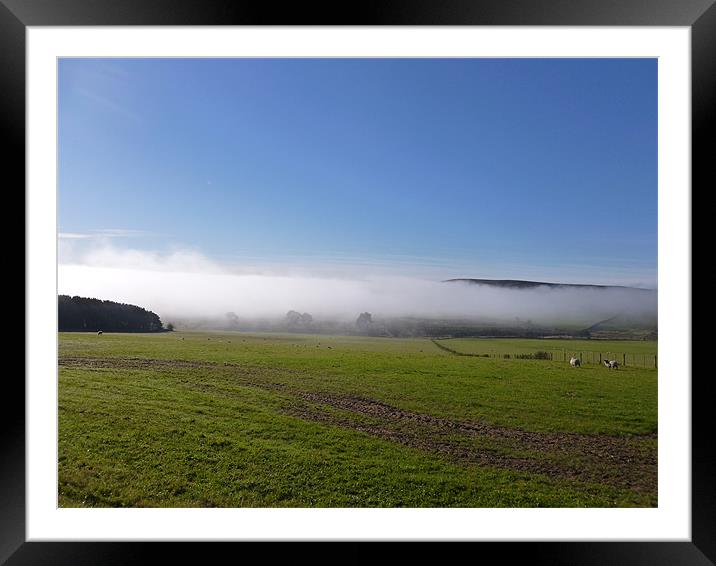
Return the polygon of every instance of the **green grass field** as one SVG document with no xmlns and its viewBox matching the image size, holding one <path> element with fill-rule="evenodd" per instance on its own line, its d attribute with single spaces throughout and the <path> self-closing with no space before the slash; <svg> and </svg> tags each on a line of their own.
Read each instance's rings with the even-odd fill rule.
<svg viewBox="0 0 716 566">
<path fill-rule="evenodd" d="M 206 507 L 523 507 L 649 507 L 657 505 L 657 369 L 628 367 L 613 372 L 597 365 L 573 369 L 563 362 L 459 356 L 438 348 L 431 340 L 230 333 L 172 333 L 154 334 L 59 334 L 59 506 Z M 499 340 L 500 346 L 515 352 L 543 341 Z M 636 354 L 656 351 L 656 343 L 619 343 Z M 484 340 L 446 340 L 455 348 L 479 348 Z"/>
</svg>

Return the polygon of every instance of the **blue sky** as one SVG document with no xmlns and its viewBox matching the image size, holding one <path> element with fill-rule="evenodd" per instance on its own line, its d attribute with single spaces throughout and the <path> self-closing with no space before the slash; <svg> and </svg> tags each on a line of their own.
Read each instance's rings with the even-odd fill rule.
<svg viewBox="0 0 716 566">
<path fill-rule="evenodd" d="M 356 264 L 437 278 L 460 277 L 516 278 L 656 286 L 657 234 L 657 60 L 611 59 L 61 59 L 59 65 L 59 223 L 61 235 L 79 242 L 110 238 L 113 246 L 161 253 L 188 248 L 225 265 L 286 264 L 321 267 Z"/>
</svg>

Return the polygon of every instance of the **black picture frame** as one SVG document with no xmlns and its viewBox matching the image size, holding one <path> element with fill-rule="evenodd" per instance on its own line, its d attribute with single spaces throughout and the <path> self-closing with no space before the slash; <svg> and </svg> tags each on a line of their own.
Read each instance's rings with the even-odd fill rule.
<svg viewBox="0 0 716 566">
<path fill-rule="evenodd" d="M 3 136 L 8 143 L 5 152 L 6 191 L 25 184 L 25 39 L 27 26 L 168 25 L 418 25 L 683 26 L 691 27 L 692 51 L 692 186 L 712 186 L 713 177 L 708 140 L 713 137 L 716 93 L 716 7 L 713 0 L 444 0 L 391 0 L 320 4 L 292 3 L 280 8 L 269 2 L 172 0 L 0 0 L 0 100 Z M 481 559 L 498 554 L 500 562 L 525 560 L 555 564 L 715 564 L 716 555 L 716 451 L 709 435 L 711 407 L 707 379 L 692 379 L 692 540 L 688 542 L 568 542 L 481 543 L 478 552 Z M 0 562 L 15 566 L 23 564 L 127 564 L 161 552 L 162 560 L 205 560 L 216 546 L 199 543 L 86 543 L 80 542 L 42 543 L 25 541 L 25 403 L 24 382 L 15 374 L 4 379 L 5 404 L 0 419 Z M 360 562 L 376 559 L 376 543 L 350 543 L 350 551 L 307 544 L 286 543 L 293 559 L 303 557 L 334 562 L 337 556 Z M 447 549 L 440 547 L 442 561 L 465 548 Z M 425 554 L 424 545 L 415 545 L 420 553 Z"/>
</svg>

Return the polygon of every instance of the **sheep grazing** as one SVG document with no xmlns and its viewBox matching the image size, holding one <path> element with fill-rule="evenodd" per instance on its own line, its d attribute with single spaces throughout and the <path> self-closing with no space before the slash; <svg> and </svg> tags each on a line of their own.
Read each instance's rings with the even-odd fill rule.
<svg viewBox="0 0 716 566">
<path fill-rule="evenodd" d="M 101 330 L 97 332 L 97 335 L 101 335 L 103 334 L 103 330 L 102 332 Z"/>
<path fill-rule="evenodd" d="M 569 362 L 571 367 L 581 367 L 581 362 L 579 358 L 571 357 Z"/>
<path fill-rule="evenodd" d="M 611 360 L 605 359 L 603 362 L 605 366 L 609 369 L 618 369 L 619 365 L 617 361 L 618 360 Z"/>
</svg>

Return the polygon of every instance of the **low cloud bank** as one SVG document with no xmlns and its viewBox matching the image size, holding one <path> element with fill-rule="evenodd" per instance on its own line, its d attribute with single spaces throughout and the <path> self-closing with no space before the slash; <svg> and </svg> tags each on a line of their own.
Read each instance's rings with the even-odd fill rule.
<svg viewBox="0 0 716 566">
<path fill-rule="evenodd" d="M 108 299 L 140 305 L 159 314 L 163 320 L 182 318 L 221 318 L 228 312 L 236 313 L 241 319 L 284 317 L 289 310 L 307 312 L 317 319 L 351 321 L 361 312 L 369 311 L 376 317 L 464 318 L 510 320 L 518 318 L 536 323 L 597 322 L 617 315 L 656 320 L 657 292 L 612 288 L 555 288 L 541 287 L 519 290 L 461 283 L 448 283 L 409 277 L 377 275 L 357 272 L 350 276 L 313 276 L 303 273 L 247 273 L 217 263 L 196 252 L 180 251 L 168 254 L 104 247 L 79 254 L 61 254 L 59 270 L 59 293 Z"/>
</svg>

